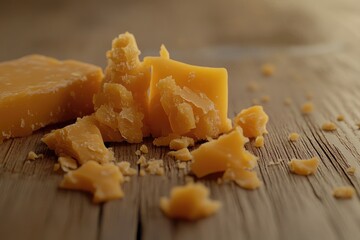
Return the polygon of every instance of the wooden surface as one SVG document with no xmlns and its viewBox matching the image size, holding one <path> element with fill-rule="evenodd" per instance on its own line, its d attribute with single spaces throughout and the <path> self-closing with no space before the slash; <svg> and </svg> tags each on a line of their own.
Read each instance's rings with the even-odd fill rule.
<svg viewBox="0 0 360 240">
<path fill-rule="evenodd" d="M 126 198 L 95 206 L 87 193 L 57 189 L 62 174 L 51 171 L 57 157 L 39 139 L 54 127 L 48 127 L 28 137 L 9 140 L 0 145 L 0 239 L 187 239 L 360 239 L 360 204 L 358 195 L 350 200 L 336 200 L 331 195 L 334 186 L 350 185 L 360 192 L 360 170 L 353 177 L 344 170 L 350 165 L 360 169 L 360 131 L 355 124 L 360 121 L 360 3 L 355 0 L 338 1 L 332 0 L 306 1 L 196 1 L 185 0 L 178 3 L 167 1 L 105 1 L 100 5 L 90 1 L 85 4 L 81 1 L 0 1 L 0 60 L 7 60 L 31 53 L 41 53 L 60 58 L 74 58 L 105 66 L 105 52 L 116 35 L 127 30 L 135 34 L 143 54 L 156 53 L 161 43 L 165 43 L 175 59 L 200 65 L 223 66 L 229 70 L 229 114 L 231 118 L 243 108 L 250 106 L 253 100 L 266 95 L 271 97 L 270 102 L 263 104 L 270 117 L 264 148 L 256 149 L 249 143 L 246 147 L 260 158 L 257 170 L 264 185 L 257 191 L 246 191 L 232 184 L 219 185 L 212 179 L 199 180 L 211 188 L 211 198 L 220 200 L 224 206 L 216 215 L 196 222 L 173 221 L 166 218 L 159 209 L 159 197 L 167 196 L 172 186 L 183 184 L 187 171 L 177 169 L 175 162 L 166 156 L 167 148 L 152 148 L 150 139 L 144 140 L 150 149 L 149 157 L 165 158 L 166 176 L 132 177 L 130 183 L 124 183 Z M 317 175 L 306 177 L 290 174 L 287 162 L 292 158 L 306 158 L 319 155 L 321 162 Z M 113 144 L 117 159 L 130 161 L 135 168 L 136 157 L 134 152 L 141 145 Z M 316 109 L 310 116 L 303 116 L 299 110 L 311 92 Z M 270 78 L 263 77 L 260 72 L 261 64 L 269 62 L 276 66 L 276 74 Z M 321 124 L 327 120 L 335 121 L 339 130 L 332 133 L 320 131 Z M 45 160 L 26 161 L 27 153 L 32 150 L 45 155 Z M 301 140 L 293 144 L 287 141 L 288 134 L 295 131 L 301 134 Z M 257 92 L 250 92 L 246 87 L 249 81 L 256 81 L 262 88 Z M 285 106 L 282 101 L 287 97 L 293 98 L 293 105 Z M 336 122 L 338 113 L 345 115 L 345 122 Z"/>
</svg>

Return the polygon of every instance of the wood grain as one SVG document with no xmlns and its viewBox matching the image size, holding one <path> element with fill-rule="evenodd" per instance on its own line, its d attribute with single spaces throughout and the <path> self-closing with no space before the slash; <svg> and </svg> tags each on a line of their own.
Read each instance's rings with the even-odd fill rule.
<svg viewBox="0 0 360 240">
<path fill-rule="evenodd" d="M 0 239 L 247 239 L 360 239 L 360 208 L 359 195 L 350 200 L 338 200 L 332 197 L 332 189 L 337 186 L 350 185 L 360 192 L 360 172 L 350 175 L 345 171 L 350 165 L 360 169 L 360 131 L 356 125 L 360 120 L 360 49 L 358 45 L 360 38 L 360 4 L 354 0 L 288 1 L 274 3 L 274 1 L 197 1 L 186 0 L 181 2 L 159 1 L 121 2 L 108 0 L 99 7 L 94 0 L 85 4 L 75 1 L 14 1 L 0 1 L 0 60 L 5 60 L 36 52 L 60 58 L 74 58 L 105 66 L 104 52 L 110 47 L 110 40 L 119 33 L 127 30 L 135 33 L 144 54 L 156 54 L 159 45 L 164 42 L 174 58 L 195 64 L 226 67 L 229 72 L 229 113 L 231 117 L 266 94 L 272 99 L 263 105 L 270 118 L 264 149 L 255 148 L 252 141 L 245 147 L 259 157 L 258 173 L 264 185 L 257 191 L 248 191 L 231 184 L 218 185 L 214 179 L 199 179 L 211 189 L 211 197 L 221 201 L 223 207 L 216 215 L 196 222 L 171 221 L 159 209 L 159 197 L 167 196 L 172 186 L 183 185 L 189 169 L 179 170 L 174 160 L 166 156 L 168 149 L 152 147 L 151 139 L 144 140 L 149 148 L 148 158 L 164 158 L 166 176 L 132 177 L 130 182 L 124 184 L 125 198 L 99 205 L 92 205 L 90 195 L 81 192 L 60 190 L 56 188 L 63 174 L 52 171 L 57 156 L 39 141 L 43 134 L 62 125 L 50 126 L 28 137 L 9 140 L 0 145 Z M 292 158 L 306 158 L 319 155 L 321 163 L 317 174 L 306 177 L 290 174 L 287 162 Z M 117 161 L 129 161 L 135 168 L 137 159 L 134 153 L 141 145 L 113 144 Z M 301 115 L 300 109 L 310 92 L 312 96 L 316 111 L 308 116 Z M 269 78 L 262 76 L 260 69 L 268 61 L 276 67 L 275 75 Z M 324 132 L 319 129 L 324 121 L 333 121 L 339 126 L 335 132 Z M 45 154 L 44 159 L 31 162 L 25 160 L 29 150 Z M 298 142 L 290 143 L 287 139 L 289 132 L 297 132 L 302 136 Z M 247 84 L 251 81 L 257 82 L 261 88 L 257 92 L 248 91 Z M 294 103 L 288 107 L 283 102 L 289 96 Z M 340 114 L 345 115 L 345 121 L 337 123 L 336 118 Z"/>
</svg>

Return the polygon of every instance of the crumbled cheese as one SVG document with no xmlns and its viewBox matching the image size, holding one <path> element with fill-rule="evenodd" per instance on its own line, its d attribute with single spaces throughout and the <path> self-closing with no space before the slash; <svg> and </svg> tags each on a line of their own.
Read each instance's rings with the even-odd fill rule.
<svg viewBox="0 0 360 240">
<path fill-rule="evenodd" d="M 157 175 L 161 176 L 165 173 L 163 165 L 163 161 L 162 159 L 156 160 L 158 159 L 152 159 L 147 162 L 147 167 L 145 168 L 146 172 L 152 175 Z"/>
<path fill-rule="evenodd" d="M 267 63 L 268 64 L 264 64 L 261 69 L 263 75 L 267 77 L 271 76 L 275 73 L 275 69 L 274 65 Z"/>
<path fill-rule="evenodd" d="M 313 112 L 314 110 L 314 104 L 311 102 L 307 102 L 303 104 L 301 108 L 301 112 L 304 114 L 309 114 Z"/>
<path fill-rule="evenodd" d="M 129 162 L 123 161 L 121 162 L 120 162 L 116 164 L 119 168 L 121 172 L 124 176 L 132 176 L 137 174 L 137 170 L 133 168 L 131 168 L 131 164 Z"/>
<path fill-rule="evenodd" d="M 345 116 L 341 114 L 337 116 L 337 121 L 344 121 L 345 117 Z"/>
<path fill-rule="evenodd" d="M 255 142 L 254 146 L 258 148 L 263 147 L 264 145 L 264 137 L 262 136 L 257 136 L 255 140 Z"/>
<path fill-rule="evenodd" d="M 290 168 L 290 171 L 298 175 L 302 175 L 306 176 L 307 175 L 314 174 L 317 170 L 320 161 L 318 157 L 314 157 L 310 159 L 303 159 L 305 160 L 299 159 L 293 159 L 288 163 Z"/>
<path fill-rule="evenodd" d="M 265 95 L 261 97 L 261 101 L 265 103 L 269 102 L 271 98 L 269 97 L 271 96 Z"/>
<path fill-rule="evenodd" d="M 176 219 L 195 220 L 202 218 L 207 217 L 213 214 L 218 211 L 221 206 L 220 202 L 209 199 L 210 192 L 209 189 L 202 184 L 198 183 L 188 183 L 187 185 L 175 187 L 171 190 L 170 194 L 170 198 L 162 197 L 160 200 L 160 207 L 162 210 L 168 217 Z"/>
<path fill-rule="evenodd" d="M 136 150 L 135 153 L 135 155 L 140 156 L 142 154 L 141 150 Z"/>
<path fill-rule="evenodd" d="M 168 155 L 173 157 L 177 160 L 184 161 L 188 161 L 192 159 L 192 155 L 191 154 L 187 148 L 183 148 L 181 149 L 176 151 L 172 151 L 168 152 Z"/>
<path fill-rule="evenodd" d="M 137 163 L 139 165 L 142 167 L 147 165 L 147 162 L 145 156 L 141 155 L 138 160 Z"/>
<path fill-rule="evenodd" d="M 171 140 L 169 145 L 170 149 L 174 150 L 178 150 L 189 147 L 190 146 L 194 146 L 194 139 L 189 137 L 182 136 L 181 138 L 178 138 Z"/>
<path fill-rule="evenodd" d="M 238 185 L 243 188 L 250 190 L 253 190 L 259 188 L 262 184 L 257 175 L 256 172 L 242 169 L 234 169 L 228 168 L 225 172 L 222 178 L 224 182 L 233 181 Z"/>
<path fill-rule="evenodd" d="M 333 122 L 327 122 L 323 124 L 321 128 L 323 129 L 321 130 L 328 131 L 334 131 L 338 128 L 337 127 Z"/>
<path fill-rule="evenodd" d="M 144 143 L 142 146 L 141 144 L 140 150 L 142 153 L 147 154 L 148 152 L 148 148 Z"/>
<path fill-rule="evenodd" d="M 28 153 L 27 159 L 31 161 L 33 161 L 37 159 L 41 159 L 39 158 L 43 159 L 44 157 L 44 155 L 42 154 L 36 154 L 35 152 L 31 151 Z"/>
<path fill-rule="evenodd" d="M 348 199 L 352 198 L 355 194 L 355 189 L 351 186 L 340 186 L 342 187 L 337 187 L 333 189 L 333 195 L 335 198 Z"/>
<path fill-rule="evenodd" d="M 76 160 L 70 157 L 66 156 L 60 156 L 58 159 L 59 165 L 60 163 L 61 169 L 65 172 L 69 172 L 70 170 L 74 170 L 78 168 L 78 166 Z"/>
<path fill-rule="evenodd" d="M 182 161 L 177 161 L 177 167 L 180 169 L 185 169 L 186 167 L 186 162 Z"/>
<path fill-rule="evenodd" d="M 253 106 L 246 109 L 243 109 L 239 114 L 238 113 L 234 119 L 234 124 L 235 126 L 239 126 L 242 128 L 244 136 L 250 138 L 261 136 L 264 134 L 268 133 L 266 127 L 266 125 L 269 119 L 268 115 L 264 111 L 262 106 Z"/>
<path fill-rule="evenodd" d="M 294 132 L 293 132 L 289 134 L 288 139 L 289 141 L 294 142 L 298 141 L 300 137 L 300 135 L 298 133 Z"/>
<path fill-rule="evenodd" d="M 356 168 L 352 166 L 351 166 L 347 168 L 346 171 L 349 175 L 354 175 L 356 170 Z"/>
</svg>

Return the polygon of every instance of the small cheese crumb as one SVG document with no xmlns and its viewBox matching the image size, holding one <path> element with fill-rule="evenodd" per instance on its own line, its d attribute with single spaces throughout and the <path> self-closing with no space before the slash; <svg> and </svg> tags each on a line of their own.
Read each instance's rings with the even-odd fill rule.
<svg viewBox="0 0 360 240">
<path fill-rule="evenodd" d="M 234 119 L 234 124 L 235 126 L 239 126 L 242 128 L 244 136 L 250 138 L 261 136 L 264 134 L 268 133 L 266 127 L 266 125 L 269 119 L 268 115 L 264 111 L 262 106 L 255 106 L 244 109 L 239 113 L 239 115 L 238 113 Z"/>
<path fill-rule="evenodd" d="M 224 182 L 233 181 L 238 185 L 243 188 L 245 189 L 252 190 L 256 189 L 260 187 L 262 183 L 258 177 L 256 172 L 238 168 L 237 169 L 233 169 L 229 168 L 225 172 L 222 178 Z"/>
<path fill-rule="evenodd" d="M 335 198 L 348 199 L 352 198 L 355 194 L 355 189 L 351 186 L 340 186 L 342 187 L 338 187 L 334 188 L 333 193 L 333 195 Z"/>
<path fill-rule="evenodd" d="M 337 127 L 334 123 L 330 122 L 327 122 L 322 125 L 322 130 L 327 131 L 334 131 L 338 128 Z"/>
<path fill-rule="evenodd" d="M 249 82 L 247 85 L 247 89 L 252 92 L 258 91 L 260 87 L 258 83 L 253 81 Z"/>
<path fill-rule="evenodd" d="M 60 163 L 61 169 L 65 172 L 69 172 L 70 170 L 74 170 L 78 168 L 78 166 L 76 160 L 70 157 L 66 156 L 60 156 L 58 159 L 59 165 Z"/>
<path fill-rule="evenodd" d="M 349 175 L 354 175 L 356 170 L 356 168 L 352 166 L 351 166 L 347 168 L 346 171 Z"/>
<path fill-rule="evenodd" d="M 298 133 L 294 132 L 293 132 L 289 134 L 288 139 L 289 141 L 294 142 L 298 141 L 300 137 L 300 135 Z"/>
<path fill-rule="evenodd" d="M 269 97 L 271 96 L 265 95 L 261 97 L 261 101 L 265 103 L 269 102 L 271 98 Z"/>
<path fill-rule="evenodd" d="M 286 98 L 284 99 L 284 103 L 287 107 L 288 106 L 292 105 L 292 99 L 290 98 Z"/>
<path fill-rule="evenodd" d="M 168 152 L 168 155 L 173 157 L 177 160 L 184 161 L 188 161 L 192 159 L 192 155 L 191 154 L 187 148 L 184 148 L 176 151 L 172 151 Z"/>
<path fill-rule="evenodd" d="M 186 162 L 181 161 L 177 161 L 177 167 L 180 169 L 185 169 L 186 167 Z"/>
<path fill-rule="evenodd" d="M 135 153 L 135 155 L 139 156 L 143 153 L 139 150 L 136 150 Z"/>
<path fill-rule="evenodd" d="M 255 142 L 254 146 L 258 148 L 263 147 L 264 145 L 264 137 L 262 136 L 257 136 L 255 140 Z"/>
<path fill-rule="evenodd" d="M 145 176 L 146 174 L 145 170 L 144 169 L 140 169 L 139 174 L 141 176 Z"/>
<path fill-rule="evenodd" d="M 146 172 L 152 175 L 156 175 L 163 176 L 165 172 L 164 169 L 163 165 L 163 161 L 162 159 L 156 160 L 157 159 L 152 159 L 147 162 Z"/>
<path fill-rule="evenodd" d="M 267 77 L 268 77 L 272 76 L 275 72 L 275 68 L 274 65 L 267 63 L 268 64 L 264 64 L 261 69 L 263 75 Z"/>
<path fill-rule="evenodd" d="M 28 153 L 27 159 L 31 161 L 33 161 L 37 159 L 41 159 L 39 158 L 43 159 L 44 155 L 42 154 L 36 154 L 35 152 L 31 151 Z"/>
<path fill-rule="evenodd" d="M 123 161 L 121 162 L 120 162 L 116 164 L 119 168 L 119 169 L 124 176 L 132 176 L 137 174 L 137 170 L 133 168 L 131 168 L 131 164 L 129 162 Z"/>
<path fill-rule="evenodd" d="M 194 139 L 189 137 L 184 137 L 178 138 L 171 140 L 169 145 L 170 149 L 174 150 L 178 150 L 189 147 L 190 146 L 194 146 Z"/>
<path fill-rule="evenodd" d="M 221 206 L 220 202 L 209 199 L 210 192 L 209 189 L 202 184 L 198 183 L 188 183 L 187 185 L 175 187 L 171 190 L 170 194 L 170 198 L 162 197 L 160 200 L 160 207 L 163 211 L 168 217 L 176 219 L 195 220 L 202 218 L 207 217 L 213 214 L 218 211 Z"/>
<path fill-rule="evenodd" d="M 345 116 L 341 114 L 337 116 L 337 121 L 344 121 L 345 117 Z"/>
<path fill-rule="evenodd" d="M 314 110 L 314 106 L 312 102 L 307 102 L 303 104 L 301 108 L 301 112 L 304 114 L 309 114 L 313 112 Z"/>
<path fill-rule="evenodd" d="M 314 157 L 310 159 L 303 159 L 305 160 L 297 159 L 293 159 L 288 163 L 290 168 L 290 171 L 298 175 L 302 175 L 306 176 L 307 175 L 314 174 L 317 170 L 320 161 L 318 157 Z"/>
<path fill-rule="evenodd" d="M 148 147 L 147 146 L 143 144 L 142 146 L 141 144 L 140 150 L 142 153 L 147 154 L 148 152 Z"/>
<path fill-rule="evenodd" d="M 137 162 L 137 164 L 141 166 L 142 167 L 146 166 L 147 164 L 147 162 L 145 156 L 141 155 Z"/>
</svg>

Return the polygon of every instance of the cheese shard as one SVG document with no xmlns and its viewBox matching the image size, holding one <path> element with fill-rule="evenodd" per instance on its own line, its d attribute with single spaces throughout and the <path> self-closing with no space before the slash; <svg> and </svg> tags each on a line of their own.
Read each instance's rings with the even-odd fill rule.
<svg viewBox="0 0 360 240">
<path fill-rule="evenodd" d="M 120 184 L 124 182 L 123 176 L 117 166 L 109 164 L 103 166 L 98 163 L 94 161 L 88 161 L 79 168 L 73 171 L 69 171 L 64 177 L 60 184 L 60 188 L 85 191 L 93 193 L 93 202 L 98 203 L 103 202 L 115 199 L 122 198 L 124 194 L 121 188 Z"/>
<path fill-rule="evenodd" d="M 269 119 L 268 115 L 265 113 L 262 106 L 253 106 L 246 109 L 243 109 L 234 119 L 234 125 L 236 126 L 240 126 L 243 130 L 244 136 L 250 138 L 254 138 L 262 135 L 268 133 L 266 127 L 266 125 Z"/>
<path fill-rule="evenodd" d="M 223 180 L 228 181 L 230 180 L 235 182 L 235 183 L 241 187 L 246 189 L 251 190 L 259 188 L 262 184 L 257 175 L 256 172 L 242 169 L 240 168 L 233 169 L 229 168 L 225 172 L 222 178 Z"/>
<path fill-rule="evenodd" d="M 181 138 L 176 138 L 170 141 L 169 145 L 170 149 L 177 150 L 178 150 L 189 147 L 190 146 L 194 146 L 194 139 L 187 137 L 182 136 Z"/>
<path fill-rule="evenodd" d="M 92 160 L 101 163 L 105 163 L 114 160 L 114 153 L 110 150 L 105 147 L 101 134 L 97 126 L 93 124 L 90 117 L 85 117 L 81 119 L 78 119 L 76 123 L 67 126 L 61 129 L 55 130 L 45 135 L 42 139 L 43 142 L 48 145 L 49 148 L 55 151 L 58 156 L 66 156 L 71 157 L 77 160 L 80 165 Z"/>
<path fill-rule="evenodd" d="M 218 211 L 221 206 L 220 202 L 209 199 L 210 191 L 203 184 L 197 183 L 188 183 L 187 185 L 183 186 L 174 187 L 171 191 L 170 198 L 162 197 L 160 200 L 160 207 L 163 211 L 168 217 L 176 219 L 189 220 L 195 220 L 210 216 L 211 215 Z"/>
<path fill-rule="evenodd" d="M 300 160 L 302 159 L 292 159 L 289 163 L 290 171 L 298 175 L 305 175 L 303 176 L 314 174 L 317 170 L 320 161 L 318 157 L 314 157 L 310 159 Z"/>
<path fill-rule="evenodd" d="M 143 135 L 145 136 L 149 135 L 147 120 L 148 116 L 147 112 L 148 106 L 148 91 L 150 83 L 150 71 L 149 67 L 139 60 L 140 50 L 139 50 L 134 36 L 127 32 L 120 35 L 112 41 L 112 49 L 108 51 L 106 55 L 108 62 L 105 72 L 105 82 L 110 83 L 120 84 L 132 93 L 133 101 L 136 106 L 135 108 L 144 114 L 142 121 L 142 127 Z"/>
<path fill-rule="evenodd" d="M 144 57 L 144 64 L 151 68 L 151 74 L 149 104 L 149 120 L 152 136 L 157 137 L 166 136 L 172 133 L 176 134 L 193 136 L 197 139 L 206 139 L 206 137 L 216 137 L 221 133 L 228 132 L 231 128 L 231 122 L 227 119 L 228 95 L 227 71 L 223 68 L 211 68 L 194 66 L 172 60 L 165 57 Z M 184 126 L 180 125 L 176 119 L 177 116 L 185 121 Z M 170 99 L 174 100 L 167 102 Z"/>
<path fill-rule="evenodd" d="M 182 148 L 182 149 L 175 151 L 170 151 L 168 154 L 168 155 L 173 157 L 177 160 L 184 161 L 190 161 L 192 159 L 192 155 L 191 154 L 187 148 Z"/>
<path fill-rule="evenodd" d="M 103 74 L 101 68 L 88 64 L 71 60 L 61 61 L 51 58 L 39 55 L 30 55 L 16 60 L 0 63 L 0 114 L 1 118 L 0 125 L 0 143 L 4 140 L 13 137 L 18 137 L 30 135 L 34 131 L 49 124 L 61 122 L 80 117 L 93 112 L 92 96 L 100 90 Z"/>
<path fill-rule="evenodd" d="M 243 136 L 242 128 L 238 127 L 229 133 L 221 136 L 217 139 L 200 145 L 200 147 L 193 151 L 191 153 L 193 157 L 193 162 L 191 166 L 191 171 L 198 177 L 202 177 L 214 173 L 219 172 L 223 172 L 229 168 L 236 169 L 250 169 L 254 168 L 257 164 L 257 157 L 255 156 L 245 149 L 244 144 L 250 140 Z"/>
<path fill-rule="evenodd" d="M 344 199 L 349 199 L 353 197 L 356 193 L 354 187 L 350 186 L 340 186 L 342 187 L 337 187 L 333 189 L 333 195 L 335 198 Z"/>
</svg>

